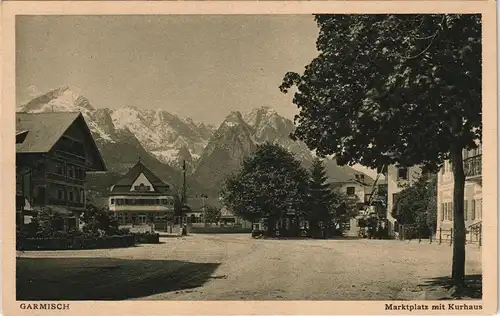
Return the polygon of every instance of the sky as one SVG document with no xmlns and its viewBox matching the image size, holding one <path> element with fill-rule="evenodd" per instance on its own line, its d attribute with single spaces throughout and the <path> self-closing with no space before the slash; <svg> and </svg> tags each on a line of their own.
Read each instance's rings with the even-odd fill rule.
<svg viewBox="0 0 500 316">
<path fill-rule="evenodd" d="M 17 104 L 24 104 L 34 97 L 65 85 L 87 97 L 95 108 L 116 108 L 126 106 L 154 109 L 164 109 L 174 114 L 211 124 L 218 124 L 233 110 L 245 111 L 262 106 L 269 106 L 290 119 L 298 111 L 292 101 L 293 94 L 283 95 L 278 88 L 285 73 L 289 71 L 303 72 L 304 68 L 317 54 L 315 44 L 318 34 L 318 29 L 311 15 L 173 15 L 167 16 L 17 16 L 16 27 L 16 82 Z"/>
</svg>

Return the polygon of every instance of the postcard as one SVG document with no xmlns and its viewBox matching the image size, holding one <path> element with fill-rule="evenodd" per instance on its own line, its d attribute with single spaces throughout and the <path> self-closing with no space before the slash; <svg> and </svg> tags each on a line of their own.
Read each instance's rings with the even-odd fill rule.
<svg viewBox="0 0 500 316">
<path fill-rule="evenodd" d="M 496 13 L 494 1 L 194 1 L 156 2 L 112 1 L 7 1 L 2 4 L 2 246 L 3 314 L 8 315 L 361 315 L 494 314 L 497 308 L 497 88 Z"/>
</svg>

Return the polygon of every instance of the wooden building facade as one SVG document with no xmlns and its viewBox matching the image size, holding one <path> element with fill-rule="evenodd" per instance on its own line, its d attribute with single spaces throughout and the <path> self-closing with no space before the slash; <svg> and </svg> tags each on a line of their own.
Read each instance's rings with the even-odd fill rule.
<svg viewBox="0 0 500 316">
<path fill-rule="evenodd" d="M 79 228 L 79 216 L 86 206 L 85 191 L 85 181 L 86 173 L 90 171 L 106 171 L 106 167 L 90 130 L 81 113 L 45 112 L 47 113 L 16 113 L 16 172 L 16 200 L 17 224 L 23 224 L 30 221 L 31 216 L 36 216 L 42 208 L 47 207 L 57 213 L 63 215 L 64 221 L 62 229 Z"/>
</svg>

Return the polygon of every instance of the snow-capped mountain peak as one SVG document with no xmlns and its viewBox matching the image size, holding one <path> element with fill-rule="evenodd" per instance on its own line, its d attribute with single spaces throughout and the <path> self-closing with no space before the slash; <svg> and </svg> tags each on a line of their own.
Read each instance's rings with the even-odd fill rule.
<svg viewBox="0 0 500 316">
<path fill-rule="evenodd" d="M 18 107 L 18 111 L 37 113 L 42 112 L 70 112 L 79 111 L 83 113 L 93 112 L 95 109 L 90 103 L 88 99 L 72 90 L 69 86 L 65 85 L 35 98 L 26 104 Z"/>
</svg>

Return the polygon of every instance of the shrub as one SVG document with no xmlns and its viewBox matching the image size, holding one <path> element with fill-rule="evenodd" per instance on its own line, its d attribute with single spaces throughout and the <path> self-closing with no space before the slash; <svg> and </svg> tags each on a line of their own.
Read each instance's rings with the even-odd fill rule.
<svg viewBox="0 0 500 316">
<path fill-rule="evenodd" d="M 154 233 L 147 232 L 143 233 L 136 233 L 134 234 L 135 238 L 135 241 L 138 243 L 159 243 L 159 235 L 158 233 Z"/>
</svg>

